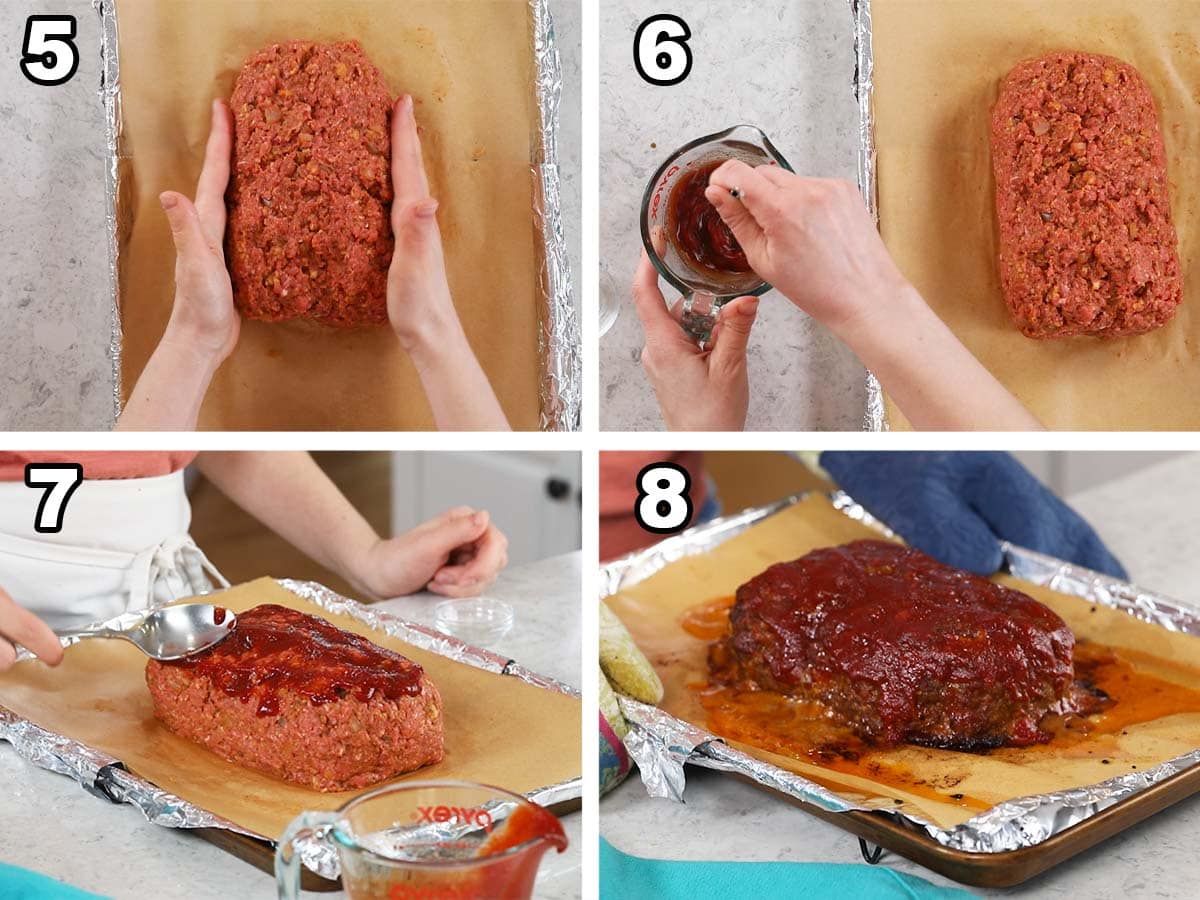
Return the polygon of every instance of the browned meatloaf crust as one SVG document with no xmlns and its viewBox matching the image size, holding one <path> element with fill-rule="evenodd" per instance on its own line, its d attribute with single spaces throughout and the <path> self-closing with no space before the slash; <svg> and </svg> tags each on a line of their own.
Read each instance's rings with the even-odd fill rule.
<svg viewBox="0 0 1200 900">
<path fill-rule="evenodd" d="M 881 744 L 904 742 L 967 750 L 1002 745 L 1025 745 L 1049 739 L 1038 726 L 1045 713 L 1074 704 L 1073 633 L 1055 613 L 1026 595 L 970 573 L 949 567 L 914 549 L 886 541 L 864 540 L 814 551 L 797 560 L 774 565 L 739 588 L 731 615 L 731 635 L 711 648 L 710 663 L 719 679 L 745 688 L 770 690 L 821 702 L 864 739 Z"/>
<path fill-rule="evenodd" d="M 1061 52 L 1019 63 L 1004 81 L 992 116 L 992 145 L 999 229 L 1001 286 L 1013 321 L 1028 338 L 1050 338 L 1076 335 L 1119 336 L 1145 333 L 1169 322 L 1183 297 L 1177 238 L 1169 206 L 1165 151 L 1152 95 L 1137 69 L 1115 58 L 1090 54 Z"/>
<path fill-rule="evenodd" d="M 356 41 L 331 45 L 292 42 L 270 46 L 248 59 L 236 81 L 231 102 L 235 118 L 234 167 L 230 192 L 227 249 L 236 305 L 247 318 L 275 321 L 300 318 L 338 327 L 386 324 L 386 282 L 394 245 L 389 219 L 393 193 L 390 175 L 390 94 L 382 76 Z"/>
<path fill-rule="evenodd" d="M 436 687 L 419 664 L 316 617 L 276 605 L 261 605 L 239 615 L 233 633 L 210 651 L 175 662 L 149 661 L 145 672 L 157 717 L 174 733 L 201 744 L 224 759 L 318 791 L 340 791 L 363 788 L 444 758 L 442 703 Z"/>
</svg>

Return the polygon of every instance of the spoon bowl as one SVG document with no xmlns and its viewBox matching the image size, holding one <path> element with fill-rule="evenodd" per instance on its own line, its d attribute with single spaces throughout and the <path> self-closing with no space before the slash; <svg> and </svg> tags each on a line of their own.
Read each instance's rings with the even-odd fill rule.
<svg viewBox="0 0 1200 900">
<path fill-rule="evenodd" d="M 60 631 L 56 633 L 65 647 L 84 639 L 111 638 L 126 640 L 136 646 L 151 658 L 163 661 L 176 660 L 209 649 L 228 636 L 236 623 L 236 615 L 226 608 L 206 603 L 187 603 L 145 611 L 131 618 L 127 615 L 103 625 L 68 632 Z"/>
</svg>

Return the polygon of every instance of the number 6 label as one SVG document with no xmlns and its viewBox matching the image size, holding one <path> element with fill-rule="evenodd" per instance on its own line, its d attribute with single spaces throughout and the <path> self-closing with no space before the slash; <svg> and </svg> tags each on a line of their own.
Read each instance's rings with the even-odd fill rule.
<svg viewBox="0 0 1200 900">
<path fill-rule="evenodd" d="M 638 28 L 634 40 L 634 60 L 637 73 L 648 83 L 659 86 L 670 86 L 680 83 L 688 77 L 693 63 L 692 51 L 686 41 L 692 37 L 689 26 L 680 18 L 669 14 L 661 14 L 645 20 Z"/>
<path fill-rule="evenodd" d="M 79 463 L 30 463 L 25 466 L 24 483 L 29 487 L 40 487 L 46 489 L 39 503 L 35 517 L 34 527 L 36 532 L 44 534 L 56 534 L 61 532 L 67 504 L 73 494 L 83 480 L 83 469 Z"/>
<path fill-rule="evenodd" d="M 28 80 L 41 86 L 59 86 L 68 82 L 75 75 L 79 65 L 79 53 L 73 42 L 77 35 L 76 17 L 70 15 L 30 15 L 27 20 L 19 68 Z"/>
<path fill-rule="evenodd" d="M 670 463 L 661 462 L 648 465 L 640 471 L 637 478 L 638 498 L 634 511 L 637 522 L 644 530 L 658 534 L 674 533 L 683 529 L 692 520 L 693 504 L 689 494 L 690 476 L 685 469 Z"/>
</svg>

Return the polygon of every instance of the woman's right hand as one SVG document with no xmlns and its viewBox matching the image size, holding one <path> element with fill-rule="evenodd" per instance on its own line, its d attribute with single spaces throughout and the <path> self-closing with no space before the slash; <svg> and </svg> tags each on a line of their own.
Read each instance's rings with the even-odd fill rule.
<svg viewBox="0 0 1200 900">
<path fill-rule="evenodd" d="M 908 285 L 890 257 L 856 187 L 847 181 L 802 177 L 775 166 L 752 167 L 738 160 L 729 160 L 712 173 L 706 194 L 747 254 L 752 269 L 807 313 L 841 335 L 865 315 L 887 305 L 886 296 L 898 294 Z"/>
<path fill-rule="evenodd" d="M 16 604 L 4 590 L 0 587 L 0 672 L 5 671 L 15 664 L 17 657 L 17 646 L 23 647 L 51 666 L 57 666 L 63 659 L 63 649 L 56 635 L 41 619 Z"/>
</svg>

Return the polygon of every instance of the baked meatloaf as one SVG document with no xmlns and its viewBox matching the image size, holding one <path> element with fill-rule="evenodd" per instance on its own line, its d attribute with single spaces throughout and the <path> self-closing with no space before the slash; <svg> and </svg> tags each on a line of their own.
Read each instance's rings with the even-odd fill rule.
<svg viewBox="0 0 1200 900">
<path fill-rule="evenodd" d="M 211 650 L 174 662 L 149 661 L 145 672 L 157 717 L 173 732 L 202 745 L 227 760 L 318 791 L 340 791 L 363 788 L 444 758 L 442 704 L 438 690 L 419 664 L 316 617 L 277 605 L 261 605 L 238 615 L 233 632 Z"/>
<path fill-rule="evenodd" d="M 949 567 L 914 549 L 887 541 L 861 540 L 846 545 L 816 550 L 797 560 L 776 564 L 738 588 L 730 619 L 731 633 L 710 650 L 710 664 L 723 680 L 745 688 L 770 690 L 821 702 L 863 739 L 885 745 L 905 742 L 965 750 L 1048 741 L 1039 724 L 1046 712 L 1067 710 L 1075 701 L 1072 632 L 1055 613 L 1026 595 L 967 572 Z"/>
<path fill-rule="evenodd" d="M 393 192 L 390 174 L 390 94 L 383 77 L 356 42 L 327 45 L 299 41 L 270 46 L 248 59 L 238 77 L 230 100 L 235 119 L 234 165 L 228 199 L 227 254 L 237 308 L 248 318 L 273 321 L 301 318 L 332 326 L 378 325 L 387 323 L 386 284 L 394 243 L 389 221 Z"/>
<path fill-rule="evenodd" d="M 1146 83 L 1134 67 L 1115 58 L 1091 54 L 1060 52 L 1019 63 L 1004 80 L 992 117 L 992 145 L 1000 242 L 999 261 L 1002 290 L 1014 324 L 1029 338 L 1050 338 L 1076 335 L 1119 336 L 1146 333 L 1170 321 L 1183 297 L 1177 237 L 1169 205 L 1165 151 L 1154 103 Z"/>
</svg>

